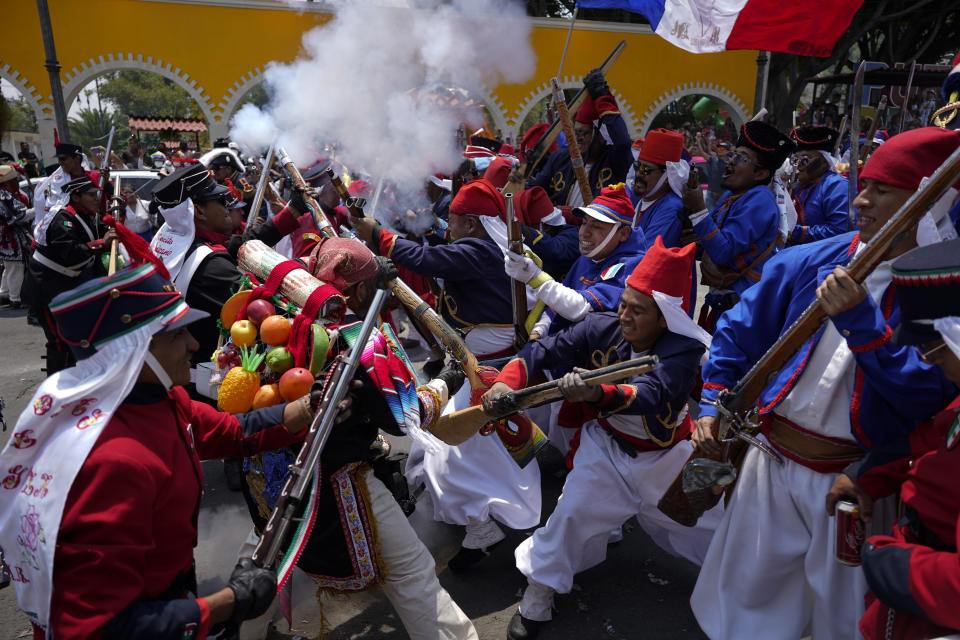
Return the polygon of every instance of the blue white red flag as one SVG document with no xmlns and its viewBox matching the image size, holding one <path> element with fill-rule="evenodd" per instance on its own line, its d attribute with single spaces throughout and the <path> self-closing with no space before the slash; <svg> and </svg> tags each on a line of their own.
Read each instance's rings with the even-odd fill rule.
<svg viewBox="0 0 960 640">
<path fill-rule="evenodd" d="M 826 57 L 830 54 L 837 40 L 848 27 L 864 0 L 579 0 L 578 5 L 584 8 L 618 8 L 641 14 L 646 17 L 655 33 L 678 47 L 696 53 L 704 53 L 740 49 L 757 49 L 809 56 Z"/>
</svg>

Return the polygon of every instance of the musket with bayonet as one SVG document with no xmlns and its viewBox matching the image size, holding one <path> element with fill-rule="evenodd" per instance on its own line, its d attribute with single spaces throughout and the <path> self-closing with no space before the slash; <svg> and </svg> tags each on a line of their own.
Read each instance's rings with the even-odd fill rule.
<svg viewBox="0 0 960 640">
<path fill-rule="evenodd" d="M 878 129 L 881 117 L 884 113 L 887 105 L 888 100 L 888 96 L 882 96 L 879 103 L 869 131 L 866 136 L 863 147 L 860 150 L 860 159 L 865 162 L 868 158 L 872 150 L 876 133 Z"/>
<path fill-rule="evenodd" d="M 307 194 L 306 190 L 308 186 L 292 159 L 283 147 L 277 147 L 276 152 L 280 163 L 290 174 L 295 186 L 300 189 L 304 189 L 304 201 L 311 208 L 315 223 L 321 234 L 328 237 L 337 237 L 337 233 L 330 223 L 318 202 Z"/>
<path fill-rule="evenodd" d="M 247 227 L 252 228 L 258 220 L 261 206 L 263 202 L 269 180 L 270 171 L 275 153 L 276 147 L 275 143 L 269 147 L 265 158 L 261 166 L 261 174 L 259 178 L 254 197 L 247 221 Z"/>
<path fill-rule="evenodd" d="M 320 402 L 296 460 L 289 468 L 290 472 L 264 530 L 263 534 L 252 555 L 253 562 L 260 567 L 274 569 L 277 565 L 298 512 L 303 505 L 313 482 L 320 482 L 316 474 L 320 457 L 334 426 L 339 411 L 338 406 L 346 396 L 359 367 L 362 353 L 379 320 L 379 314 L 388 294 L 384 290 L 378 289 L 365 316 L 358 336 L 347 356 L 339 354 L 323 386 Z"/>
<path fill-rule="evenodd" d="M 696 450 L 661 499 L 657 507 L 677 522 L 692 527 L 702 513 L 719 500 L 719 495 L 713 487 L 731 486 L 736 477 L 734 462 L 741 458 L 749 444 L 756 446 L 767 455 L 781 462 L 779 455 L 755 436 L 758 431 L 757 399 L 776 375 L 821 327 L 828 317 L 819 300 L 814 300 L 747 372 L 732 389 L 722 392 L 713 404 L 718 411 L 713 434 L 722 445 L 723 453 L 718 457 L 705 456 Z M 846 266 L 850 278 L 861 284 L 885 258 L 890 248 L 907 233 L 915 233 L 915 227 L 925 213 L 960 177 L 960 148 L 952 153 L 923 186 L 892 216 L 866 245 Z"/>
<path fill-rule="evenodd" d="M 503 193 L 515 193 L 523 189 L 533 170 L 539 163 L 553 143 L 558 137 L 561 131 L 561 126 L 559 119 L 554 121 L 537 143 L 526 155 L 525 160 L 516 168 L 522 178 L 519 182 L 510 181 L 502 188 Z M 621 41 L 604 61 L 599 68 L 605 76 L 626 46 L 626 41 Z M 586 87 L 582 87 L 566 106 L 570 113 L 576 113 L 580 107 L 589 95 Z"/>
</svg>

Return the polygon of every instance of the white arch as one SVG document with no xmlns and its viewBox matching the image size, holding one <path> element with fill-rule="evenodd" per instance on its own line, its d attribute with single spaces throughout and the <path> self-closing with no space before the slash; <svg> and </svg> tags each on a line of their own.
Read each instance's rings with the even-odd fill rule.
<svg viewBox="0 0 960 640">
<path fill-rule="evenodd" d="M 203 88 L 182 69 L 162 60 L 141 54 L 125 53 L 102 55 L 95 59 L 91 58 L 70 70 L 63 73 L 64 80 L 63 89 L 65 104 L 71 105 L 84 87 L 97 77 L 109 72 L 127 69 L 133 69 L 153 72 L 171 80 L 186 91 L 196 101 L 208 123 L 208 127 L 212 126 L 217 116 L 216 108 Z"/>
<path fill-rule="evenodd" d="M 223 96 L 217 107 L 220 112 L 219 117 L 224 125 L 229 127 L 229 121 L 232 117 L 240 103 L 245 99 L 250 92 L 262 84 L 265 79 L 263 75 L 267 68 L 266 64 L 265 66 L 257 67 L 242 76 L 240 80 L 234 83 L 228 90 L 227 95 Z"/>
<path fill-rule="evenodd" d="M 35 87 L 31 85 L 27 79 L 0 58 L 0 76 L 15 86 L 34 111 L 39 121 L 45 109 L 52 114 L 52 105 L 48 104 L 44 105 L 44 98 Z"/>
<path fill-rule="evenodd" d="M 520 104 L 512 120 L 512 127 L 509 134 L 516 138 L 520 127 L 528 114 L 541 100 L 552 95 L 551 83 L 547 81 L 539 85 L 527 94 L 526 98 Z M 616 99 L 622 116 L 626 124 L 628 132 L 633 139 L 637 136 L 638 126 L 636 115 L 632 107 L 621 93 L 612 87 L 611 92 Z M 583 87 L 583 76 L 571 76 L 567 75 L 560 79 L 559 84 L 562 90 L 572 89 L 577 90 Z"/>
<path fill-rule="evenodd" d="M 706 95 L 716 99 L 728 107 L 731 116 L 737 128 L 751 116 L 744 102 L 737 96 L 725 88 L 714 83 L 694 82 L 680 85 L 662 95 L 648 107 L 644 114 L 639 134 L 641 136 L 646 136 L 654 117 L 671 102 L 687 95 Z"/>
</svg>

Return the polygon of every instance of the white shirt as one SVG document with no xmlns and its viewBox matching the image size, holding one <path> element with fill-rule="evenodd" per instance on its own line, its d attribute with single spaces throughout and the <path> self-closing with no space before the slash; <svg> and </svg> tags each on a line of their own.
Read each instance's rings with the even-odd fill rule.
<svg viewBox="0 0 960 640">
<path fill-rule="evenodd" d="M 807 430 L 836 438 L 851 440 L 850 405 L 853 392 L 855 367 L 854 357 L 847 344 L 832 322 L 828 322 L 822 336 L 814 348 L 807 365 L 794 387 L 774 411 Z M 869 275 L 864 284 L 871 298 L 880 305 L 882 295 L 891 281 L 891 260 L 882 263 Z M 858 255 L 865 246 L 862 242 L 857 249 Z"/>
</svg>

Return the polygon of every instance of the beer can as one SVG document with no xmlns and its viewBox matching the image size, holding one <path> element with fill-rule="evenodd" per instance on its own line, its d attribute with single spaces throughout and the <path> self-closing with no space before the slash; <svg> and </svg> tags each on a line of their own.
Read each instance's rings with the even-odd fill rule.
<svg viewBox="0 0 960 640">
<path fill-rule="evenodd" d="M 836 505 L 836 534 L 835 538 L 836 546 L 835 552 L 836 558 L 840 563 L 850 566 L 859 566 L 861 562 L 861 551 L 865 538 L 865 523 L 861 518 L 858 504 L 848 500 L 840 500 Z"/>
</svg>

